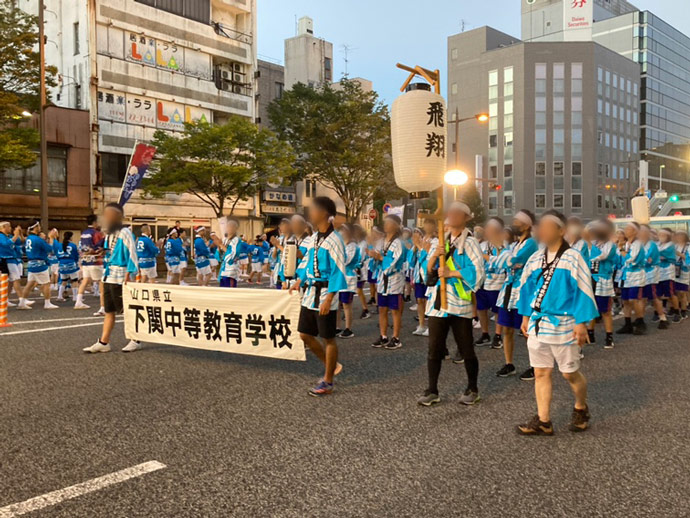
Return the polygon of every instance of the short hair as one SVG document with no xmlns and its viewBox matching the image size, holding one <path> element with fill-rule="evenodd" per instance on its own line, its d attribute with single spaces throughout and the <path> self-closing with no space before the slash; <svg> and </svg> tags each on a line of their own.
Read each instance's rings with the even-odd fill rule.
<svg viewBox="0 0 690 518">
<path fill-rule="evenodd" d="M 105 205 L 105 209 L 111 208 L 116 210 L 121 213 L 120 214 L 124 215 L 124 210 L 121 204 L 116 202 L 111 202 Z"/>
<path fill-rule="evenodd" d="M 324 196 L 319 196 L 312 199 L 312 204 L 317 207 L 326 212 L 331 217 L 335 217 L 337 213 L 335 202 L 331 198 Z"/>
<path fill-rule="evenodd" d="M 495 221 L 500 224 L 501 227 L 505 227 L 505 223 L 503 219 L 497 216 L 491 216 L 488 221 L 494 220 Z"/>
<path fill-rule="evenodd" d="M 564 215 L 560 212 L 554 209 L 549 209 L 542 214 L 542 217 L 547 216 L 552 216 L 557 218 L 563 223 L 563 227 L 565 227 L 568 221 Z"/>
<path fill-rule="evenodd" d="M 97 216 L 94 214 L 90 214 L 92 215 L 87 216 L 86 221 L 87 225 L 91 225 L 95 223 L 97 220 Z"/>
<path fill-rule="evenodd" d="M 389 219 L 393 221 L 399 226 L 402 224 L 402 220 L 401 219 L 398 215 L 394 214 L 387 214 L 384 219 Z"/>
</svg>

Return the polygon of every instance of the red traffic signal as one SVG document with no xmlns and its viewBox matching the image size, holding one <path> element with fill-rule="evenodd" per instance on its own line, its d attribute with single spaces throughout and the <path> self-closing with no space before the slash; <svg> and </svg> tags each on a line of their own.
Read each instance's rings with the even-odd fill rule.
<svg viewBox="0 0 690 518">
<path fill-rule="evenodd" d="M 495 183 L 491 182 L 493 183 L 489 183 L 489 189 L 495 191 L 499 191 L 502 189 L 502 185 Z"/>
</svg>

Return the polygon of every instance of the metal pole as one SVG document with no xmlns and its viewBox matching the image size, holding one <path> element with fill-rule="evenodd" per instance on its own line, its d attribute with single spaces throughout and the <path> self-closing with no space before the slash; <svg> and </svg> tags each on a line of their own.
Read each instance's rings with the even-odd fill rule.
<svg viewBox="0 0 690 518">
<path fill-rule="evenodd" d="M 46 133 L 46 122 L 45 118 L 46 98 L 45 69 L 45 48 L 44 5 L 43 0 L 39 0 L 38 5 L 39 45 L 40 75 L 40 106 L 39 113 L 40 151 L 40 170 L 41 174 L 40 193 L 40 208 L 41 226 L 46 232 L 49 227 L 48 186 L 48 159 Z"/>
<path fill-rule="evenodd" d="M 459 169 L 460 162 L 459 159 L 459 126 L 460 120 L 459 118 L 458 107 L 456 107 L 455 114 L 455 118 L 454 122 L 455 126 L 455 161 L 456 169 Z"/>
</svg>

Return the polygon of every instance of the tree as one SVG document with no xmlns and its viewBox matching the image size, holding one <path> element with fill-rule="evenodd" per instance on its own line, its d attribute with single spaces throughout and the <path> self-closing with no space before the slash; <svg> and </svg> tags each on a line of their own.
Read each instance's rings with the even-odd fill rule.
<svg viewBox="0 0 690 518">
<path fill-rule="evenodd" d="M 473 181 L 462 188 L 461 194 L 461 198 L 470 208 L 474 216 L 469 225 L 482 225 L 486 220 L 485 208 L 481 196 Z"/>
<path fill-rule="evenodd" d="M 38 112 L 40 108 L 40 66 L 38 47 L 38 29 L 37 18 L 18 8 L 14 0 L 0 0 L 0 170 L 31 167 L 38 157 L 33 151 L 39 144 L 39 135 L 36 129 L 21 126 L 23 112 Z M 46 82 L 49 87 L 53 84 L 54 67 L 46 67 Z"/>
<path fill-rule="evenodd" d="M 154 135 L 153 145 L 157 148 L 156 157 L 152 163 L 151 174 L 144 182 L 144 191 L 157 198 L 171 192 L 192 194 L 213 208 L 218 217 L 225 215 L 226 204 L 230 204 L 230 215 L 238 202 L 252 197 L 269 183 L 280 183 L 291 180 L 294 173 L 292 166 L 295 158 L 289 145 L 278 140 L 271 131 L 259 128 L 249 120 L 239 117 L 233 117 L 224 125 L 214 125 L 204 122 L 186 123 L 184 131 L 180 137 L 159 130 Z"/>
<path fill-rule="evenodd" d="M 347 219 L 352 222 L 359 217 L 366 206 L 377 196 L 400 197 L 400 192 L 394 185 L 390 155 L 390 121 L 387 107 L 379 99 L 375 92 L 365 92 L 357 81 L 344 79 L 337 90 L 329 85 L 313 88 L 300 83 L 296 84 L 279 99 L 273 101 L 268 109 L 272 126 L 281 138 L 289 142 L 297 154 L 296 168 L 302 178 L 309 177 L 334 190 L 343 201 Z"/>
</svg>

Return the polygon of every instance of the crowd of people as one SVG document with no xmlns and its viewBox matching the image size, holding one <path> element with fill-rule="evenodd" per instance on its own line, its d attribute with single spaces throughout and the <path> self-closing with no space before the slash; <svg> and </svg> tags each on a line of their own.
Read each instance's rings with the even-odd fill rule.
<svg viewBox="0 0 690 518">
<path fill-rule="evenodd" d="M 20 310 L 31 310 L 30 294 L 37 287 L 44 298 L 44 309 L 55 309 L 50 296 L 57 291 L 57 300 L 74 299 L 74 309 L 89 309 L 83 298 L 88 292 L 100 298 L 99 314 L 105 315 L 103 334 L 86 352 L 108 352 L 116 314 L 122 311 L 122 284 L 130 280 L 151 283 L 158 279 L 157 256 L 164 256 L 167 283 L 184 284 L 189 259 L 193 258 L 198 286 L 208 286 L 215 277 L 220 287 L 231 288 L 268 280 L 268 287 L 300 293 L 302 309 L 297 330 L 306 345 L 324 365 L 324 375 L 308 393 L 319 398 L 334 392 L 334 379 L 344 368 L 338 361 L 337 339 L 350 339 L 358 332 L 355 315 L 364 320 L 378 313 L 378 336 L 372 338 L 372 347 L 395 351 L 403 346 L 402 326 L 406 302 L 417 321 L 412 335 L 428 338 L 428 386 L 417 402 L 426 407 L 441 402 L 438 380 L 444 360 L 464 365 L 468 383 L 459 401 L 468 406 L 479 402 L 477 346 L 503 350 L 505 362 L 495 374 L 503 378 L 518 374 L 513 361 L 517 336 L 526 337 L 530 365 L 519 378 L 535 381 L 538 413 L 517 429 L 523 435 L 552 435 L 550 408 L 554 363 L 572 388 L 575 403 L 570 429 L 576 432 L 588 429 L 587 382 L 580 369 L 584 345 L 600 341 L 605 349 L 614 349 L 614 316 L 623 313 L 624 322 L 615 333 L 645 335 L 651 320 L 645 316 L 650 305 L 659 330 L 687 319 L 690 261 L 688 233 L 665 228 L 658 230 L 631 221 L 620 230 L 607 218 L 585 224 L 577 217 L 568 218 L 552 209 L 537 218 L 529 210 L 518 210 L 509 226 L 499 217 L 491 217 L 483 225 L 468 227 L 474 216 L 466 203 L 454 201 L 443 216 L 444 238 L 439 240 L 437 220 L 427 219 L 417 228 L 405 228 L 397 215 L 386 215 L 381 226 L 367 230 L 360 225 L 345 223 L 335 226 L 336 207 L 328 197 L 314 198 L 307 220 L 299 214 L 282 220 L 270 239 L 264 234 L 249 240 L 239 233 L 240 222 L 229 217 L 220 235 L 200 225 L 190 241 L 177 223 L 162 240 L 154 241 L 149 226 L 143 225 L 137 238 L 125 224 L 123 207 L 111 203 L 105 209 L 101 226 L 94 215 L 75 244 L 72 232 L 43 231 L 38 221 L 24 227 L 0 222 L 0 268 L 7 273 Z M 291 272 L 286 261 L 289 244 L 297 251 L 296 268 Z M 124 351 L 136 351 L 141 344 L 131 340 Z M 456 345 L 452 355 L 447 345 L 450 332 Z M 24 256 L 26 261 L 26 284 L 22 284 Z M 595 333 L 600 324 L 604 335 Z"/>
</svg>

